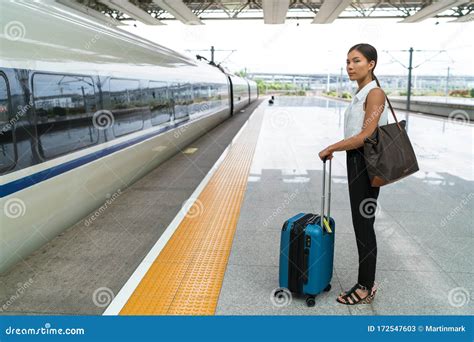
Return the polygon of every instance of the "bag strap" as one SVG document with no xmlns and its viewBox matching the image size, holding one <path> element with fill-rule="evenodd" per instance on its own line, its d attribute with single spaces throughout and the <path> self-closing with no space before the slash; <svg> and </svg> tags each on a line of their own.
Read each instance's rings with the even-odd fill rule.
<svg viewBox="0 0 474 342">
<path fill-rule="evenodd" d="M 385 98 L 387 101 L 389 105 L 390 110 L 400 131 L 402 131 L 402 129 L 395 114 L 395 113 L 390 101 L 384 91 Z M 369 96 L 371 89 L 368 93 L 365 100 L 363 106 L 364 106 L 364 110 L 365 112 L 366 105 L 366 101 L 368 96 Z M 381 88 L 379 87 L 378 87 L 376 88 Z M 373 89 L 375 89 L 374 87 Z"/>
</svg>

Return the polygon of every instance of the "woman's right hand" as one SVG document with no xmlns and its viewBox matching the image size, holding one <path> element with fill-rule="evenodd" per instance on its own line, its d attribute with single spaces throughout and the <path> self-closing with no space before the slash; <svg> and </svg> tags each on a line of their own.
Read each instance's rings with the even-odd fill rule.
<svg viewBox="0 0 474 342">
<path fill-rule="evenodd" d="M 327 159 L 331 160 L 333 157 L 333 153 L 329 148 L 325 148 L 325 149 L 319 152 L 319 156 L 322 161 L 325 161 Z"/>
</svg>

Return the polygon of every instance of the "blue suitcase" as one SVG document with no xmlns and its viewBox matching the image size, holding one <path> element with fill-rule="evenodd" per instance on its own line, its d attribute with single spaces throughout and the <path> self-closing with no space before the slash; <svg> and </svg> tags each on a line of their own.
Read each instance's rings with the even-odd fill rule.
<svg viewBox="0 0 474 342">
<path fill-rule="evenodd" d="M 300 213 L 287 220 L 283 225 L 281 233 L 280 258 L 279 281 L 281 290 L 274 294 L 278 297 L 285 288 L 294 293 L 307 295 L 306 304 L 310 306 L 315 306 L 315 296 L 324 291 L 329 291 L 331 287 L 330 283 L 333 275 L 335 221 L 330 216 L 331 160 L 329 164 L 328 199 L 328 213 L 324 217 L 324 221 L 321 220 L 321 215 L 308 213 Z M 321 213 L 324 213 L 326 196 L 325 189 L 326 162 L 324 160 L 323 175 L 322 198 Z"/>
</svg>

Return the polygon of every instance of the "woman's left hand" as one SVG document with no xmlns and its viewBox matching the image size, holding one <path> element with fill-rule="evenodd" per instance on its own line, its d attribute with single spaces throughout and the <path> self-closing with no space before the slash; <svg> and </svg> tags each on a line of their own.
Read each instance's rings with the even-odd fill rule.
<svg viewBox="0 0 474 342">
<path fill-rule="evenodd" d="M 320 152 L 319 151 L 319 156 L 322 161 L 325 161 L 323 160 L 327 159 L 331 160 L 333 157 L 333 151 L 332 153 L 328 147 L 326 148 Z"/>
</svg>

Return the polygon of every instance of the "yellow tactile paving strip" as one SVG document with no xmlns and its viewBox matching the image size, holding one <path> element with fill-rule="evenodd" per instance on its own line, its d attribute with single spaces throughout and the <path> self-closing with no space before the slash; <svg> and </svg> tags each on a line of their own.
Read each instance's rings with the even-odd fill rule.
<svg viewBox="0 0 474 342">
<path fill-rule="evenodd" d="M 214 315 L 220 292 L 245 191 L 249 172 L 252 161 L 263 116 L 262 109 L 257 109 L 240 135 L 229 149 L 228 153 L 199 196 L 194 207 L 201 214 L 197 215 L 194 211 L 185 217 L 143 278 L 121 311 L 121 315 Z"/>
</svg>

